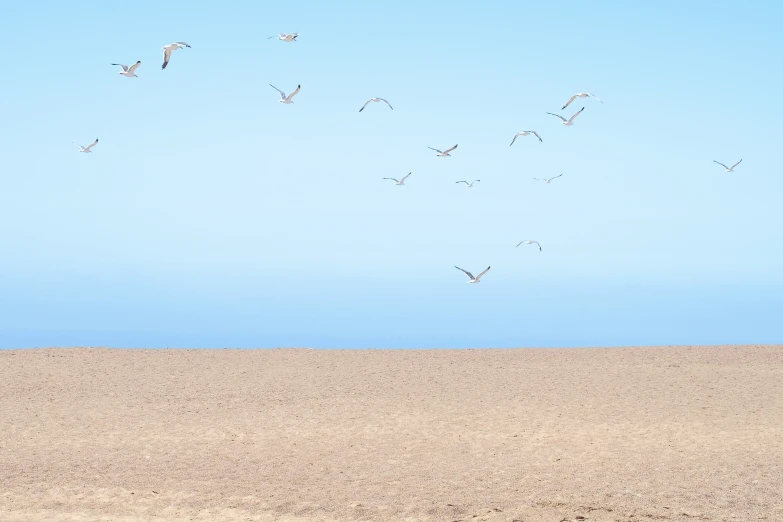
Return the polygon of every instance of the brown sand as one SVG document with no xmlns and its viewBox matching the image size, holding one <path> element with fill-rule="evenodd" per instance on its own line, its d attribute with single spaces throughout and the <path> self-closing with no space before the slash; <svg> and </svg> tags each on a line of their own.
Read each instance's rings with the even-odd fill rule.
<svg viewBox="0 0 783 522">
<path fill-rule="evenodd" d="M 783 346 L 734 346 L 555 350 L 540 349 L 451 351 L 185 350 L 47 349 L 0 351 L 0 521 L 340 521 L 345 520 L 470 521 L 538 521 L 783 520 Z"/>
</svg>

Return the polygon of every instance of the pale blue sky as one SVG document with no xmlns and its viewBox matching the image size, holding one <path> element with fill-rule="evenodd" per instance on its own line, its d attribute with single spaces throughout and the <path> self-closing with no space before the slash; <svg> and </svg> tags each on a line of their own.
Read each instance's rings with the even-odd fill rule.
<svg viewBox="0 0 783 522">
<path fill-rule="evenodd" d="M 136 1 L 131 5 L 18 3 L 0 19 L 2 188 L 0 200 L 0 347 L 67 345 L 230 347 L 478 347 L 746 343 L 783 342 L 783 300 L 780 147 L 783 6 L 772 2 L 511 2 L 223 3 L 197 1 L 182 2 Z M 565 128 L 553 117 L 571 93 L 592 91 L 605 101 L 578 100 L 562 114 L 587 107 L 573 127 Z M 191 43 L 161 72 L 161 46 L 179 40 Z M 143 61 L 135 79 L 122 78 L 111 64 Z M 302 84 L 294 105 L 281 105 L 269 82 L 287 92 Z M 479 285 L 470 285 L 454 264 L 475 272 L 493 266 Z M 447 147 L 460 144 L 451 158 L 438 158 L 425 147 Z M 508 146 L 516 131 L 538 129 L 544 143 L 527 136 Z M 272 33 L 300 32 L 296 44 L 267 39 Z M 370 96 L 387 97 L 396 110 L 376 104 L 357 111 Z M 92 154 L 79 154 L 72 142 L 87 143 L 100 139 Z M 402 188 L 380 179 L 414 172 Z M 513 246 L 527 238 L 540 240 L 544 251 Z M 745 161 L 730 175 L 711 160 L 729 163 Z M 454 183 L 462 178 L 483 180 L 472 189 Z M 531 179 L 565 174 L 548 185 Z"/>
</svg>

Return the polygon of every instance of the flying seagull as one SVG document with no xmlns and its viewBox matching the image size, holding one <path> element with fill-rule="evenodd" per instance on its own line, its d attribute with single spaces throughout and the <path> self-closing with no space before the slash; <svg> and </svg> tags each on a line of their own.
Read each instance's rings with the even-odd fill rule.
<svg viewBox="0 0 783 522">
<path fill-rule="evenodd" d="M 518 247 L 523 244 L 536 244 L 538 247 L 540 252 L 542 250 L 541 246 L 537 241 L 529 240 L 523 240 L 516 245 L 516 247 Z"/>
<path fill-rule="evenodd" d="M 473 186 L 476 182 L 480 182 L 480 180 L 476 180 L 471 183 L 467 183 L 469 182 L 462 180 L 464 181 L 457 181 L 456 184 L 463 183 L 465 183 L 466 184 L 468 188 L 472 188 Z"/>
<path fill-rule="evenodd" d="M 532 178 L 535 180 L 539 180 L 543 181 L 548 184 L 554 179 L 555 179 L 562 176 L 564 174 L 561 174 L 548 179 L 536 178 Z"/>
<path fill-rule="evenodd" d="M 562 124 L 566 126 L 570 126 L 573 125 L 573 120 L 584 110 L 584 106 L 580 110 L 575 113 L 567 120 L 561 116 L 556 114 L 547 112 L 547 114 L 549 114 L 554 116 L 562 120 Z"/>
<path fill-rule="evenodd" d="M 742 162 L 742 159 L 730 167 L 728 167 L 724 164 L 714 160 L 713 161 L 718 164 L 724 167 L 726 173 L 727 172 L 733 172 L 733 169 L 737 166 Z"/>
<path fill-rule="evenodd" d="M 98 141 L 97 137 L 92 143 L 85 147 L 74 143 L 80 150 L 80 152 L 85 153 L 92 153 L 91 148 L 95 146 L 98 142 Z"/>
<path fill-rule="evenodd" d="M 184 42 L 176 42 L 162 47 L 163 51 L 163 60 L 162 69 L 165 69 L 169 62 L 172 51 L 180 49 L 185 47 L 190 48 L 192 47 Z"/>
<path fill-rule="evenodd" d="M 382 102 L 386 103 L 389 107 L 389 108 L 393 110 L 393 108 L 388 101 L 382 98 L 373 97 L 368 100 L 358 112 L 362 112 L 367 105 L 371 102 Z"/>
<path fill-rule="evenodd" d="M 530 134 L 532 134 L 536 136 L 539 140 L 541 142 L 543 141 L 536 131 L 524 131 L 517 133 L 512 140 L 512 141 L 509 146 L 513 145 L 517 137 L 522 136 L 526 136 Z"/>
<path fill-rule="evenodd" d="M 298 38 L 298 33 L 294 33 L 288 34 L 284 33 L 280 33 L 278 34 L 270 37 L 267 39 L 277 38 L 277 39 L 285 42 L 289 42 L 296 41 L 297 36 Z"/>
<path fill-rule="evenodd" d="M 137 61 L 136 63 L 129 67 L 125 65 L 121 64 L 114 63 L 110 65 L 116 65 L 121 67 L 122 69 L 118 74 L 128 77 L 137 77 L 134 71 L 136 70 L 141 63 L 141 61 Z"/>
<path fill-rule="evenodd" d="M 456 149 L 458 145 L 455 144 L 454 146 L 450 148 L 445 151 L 441 151 L 441 150 L 430 147 L 428 147 L 428 148 L 437 152 L 437 156 L 442 157 L 450 156 L 450 152 Z"/>
<path fill-rule="evenodd" d="M 385 177 L 382 179 L 392 180 L 394 181 L 396 185 L 404 185 L 405 183 L 404 184 L 405 179 L 411 175 L 411 171 L 400 180 L 394 179 L 396 178 Z"/>
<path fill-rule="evenodd" d="M 456 266 L 454 267 L 463 272 L 470 278 L 469 283 L 479 283 L 481 278 L 491 267 L 488 266 L 484 271 L 478 274 L 478 276 L 474 277 L 471 273 L 455 265 Z"/>
<path fill-rule="evenodd" d="M 570 98 L 561 109 L 562 110 L 566 109 L 577 97 L 580 98 L 584 98 L 589 97 L 593 98 L 597 100 L 603 104 L 602 100 L 596 96 L 590 93 L 582 92 L 583 93 L 578 93 L 570 97 Z"/>
<path fill-rule="evenodd" d="M 301 85 L 298 85 L 296 89 L 287 95 L 284 92 L 270 84 L 270 85 L 279 92 L 281 96 L 281 100 L 278 101 L 285 104 L 293 103 L 292 99 L 300 90 Z"/>
</svg>

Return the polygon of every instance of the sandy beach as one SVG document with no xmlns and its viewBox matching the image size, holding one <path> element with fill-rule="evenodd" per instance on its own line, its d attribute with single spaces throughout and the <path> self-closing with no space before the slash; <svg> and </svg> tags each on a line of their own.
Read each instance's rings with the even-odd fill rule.
<svg viewBox="0 0 783 522">
<path fill-rule="evenodd" d="M 0 351 L 0 521 L 356 521 L 560 521 L 782 520 L 783 510 L 783 346 L 480 350 L 330 351 L 302 349 L 246 350 L 133 350 L 77 348 Z"/>
</svg>

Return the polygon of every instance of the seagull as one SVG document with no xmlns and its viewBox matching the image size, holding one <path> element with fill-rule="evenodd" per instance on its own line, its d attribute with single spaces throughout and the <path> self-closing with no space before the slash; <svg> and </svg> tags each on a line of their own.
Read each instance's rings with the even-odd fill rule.
<svg viewBox="0 0 783 522">
<path fill-rule="evenodd" d="M 459 181 L 455 184 L 464 183 L 466 184 L 468 188 L 472 188 L 473 186 L 476 182 L 480 182 L 480 180 L 476 180 L 471 183 L 467 183 L 469 182 L 462 180 L 464 181 Z"/>
<path fill-rule="evenodd" d="M 394 178 L 386 177 L 382 179 L 392 180 L 394 181 L 396 185 L 404 185 L 405 183 L 404 184 L 405 179 L 411 175 L 411 172 L 410 172 L 400 180 L 398 180 Z"/>
<path fill-rule="evenodd" d="M 170 59 L 171 53 L 172 51 L 180 49 L 185 47 L 190 48 L 192 47 L 184 42 L 176 42 L 163 47 L 162 46 L 163 52 L 163 60 L 162 69 L 165 69 Z"/>
<path fill-rule="evenodd" d="M 359 111 L 360 112 L 362 112 L 367 105 L 371 102 L 381 102 L 381 101 L 385 103 L 389 106 L 389 108 L 393 110 L 393 108 L 388 101 L 382 98 L 381 98 L 374 97 L 369 99 Z"/>
<path fill-rule="evenodd" d="M 454 267 L 463 272 L 470 278 L 469 283 L 479 283 L 481 278 L 491 267 L 488 266 L 484 271 L 478 274 L 478 276 L 474 277 L 471 273 L 455 265 L 456 266 Z"/>
<path fill-rule="evenodd" d="M 437 152 L 437 156 L 442 157 L 450 156 L 450 152 L 457 148 L 458 145 L 454 145 L 454 146 L 450 148 L 445 151 L 443 151 L 430 147 L 428 147 L 428 148 Z"/>
<path fill-rule="evenodd" d="M 292 99 L 299 91 L 301 86 L 299 84 L 296 89 L 287 95 L 284 92 L 270 84 L 270 85 L 279 92 L 281 96 L 281 100 L 278 101 L 285 104 L 293 103 Z"/>
<path fill-rule="evenodd" d="M 536 136 L 539 140 L 541 142 L 543 141 L 536 131 L 524 131 L 517 133 L 512 140 L 512 141 L 509 146 L 513 145 L 517 137 L 522 136 L 526 136 L 530 134 L 532 134 Z"/>
<path fill-rule="evenodd" d="M 567 120 L 561 116 L 556 114 L 547 112 L 547 114 L 553 115 L 554 116 L 562 120 L 562 124 L 566 126 L 570 126 L 573 125 L 573 120 L 584 110 L 584 106 L 579 111 L 575 113 Z"/>
<path fill-rule="evenodd" d="M 92 143 L 85 147 L 74 143 L 80 150 L 79 152 L 85 153 L 89 153 L 93 152 L 90 149 L 95 146 L 98 142 L 98 141 L 97 137 Z"/>
<path fill-rule="evenodd" d="M 298 35 L 298 33 L 285 34 L 286 33 L 282 33 L 275 35 L 268 38 L 268 39 L 277 38 L 277 39 L 285 42 L 289 42 L 296 41 L 296 39 Z"/>
<path fill-rule="evenodd" d="M 717 161 L 713 160 L 714 162 L 724 167 L 726 173 L 727 172 L 733 172 L 733 169 L 737 166 L 742 162 L 742 158 L 741 160 L 737 162 L 737 163 L 730 167 L 728 167 L 724 164 Z"/>
<path fill-rule="evenodd" d="M 141 63 L 141 61 L 137 61 L 136 63 L 129 67 L 125 65 L 121 64 L 114 63 L 110 65 L 116 65 L 121 67 L 123 69 L 118 74 L 128 77 L 138 77 L 134 72 Z"/>
<path fill-rule="evenodd" d="M 542 250 L 541 246 L 537 241 L 529 240 L 524 240 L 522 241 L 515 246 L 518 247 L 523 244 L 537 244 L 540 252 Z"/>
<path fill-rule="evenodd" d="M 583 93 L 578 93 L 570 97 L 570 98 L 561 109 L 562 110 L 566 109 L 577 97 L 580 98 L 584 98 L 589 97 L 593 98 L 597 100 L 603 104 L 602 100 L 596 96 L 590 93 L 582 92 Z"/>
<path fill-rule="evenodd" d="M 535 180 L 539 180 L 543 181 L 548 184 L 554 179 L 555 179 L 562 176 L 564 174 L 561 174 L 548 179 L 536 178 L 532 178 Z"/>
</svg>

